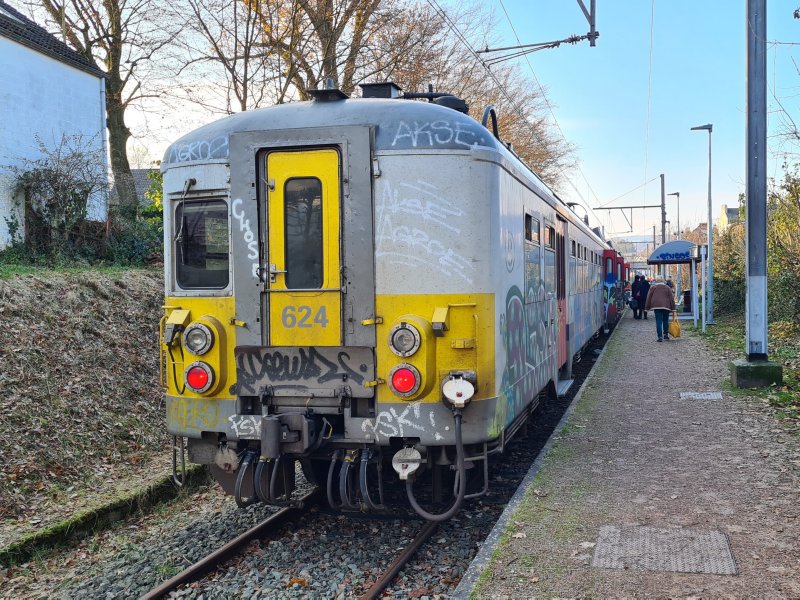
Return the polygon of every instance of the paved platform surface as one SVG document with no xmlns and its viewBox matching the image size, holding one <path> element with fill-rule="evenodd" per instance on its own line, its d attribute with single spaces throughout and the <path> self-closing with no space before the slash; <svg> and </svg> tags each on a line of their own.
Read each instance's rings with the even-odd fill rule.
<svg viewBox="0 0 800 600">
<path fill-rule="evenodd" d="M 746 397 L 730 389 L 727 360 L 714 355 L 696 334 L 657 344 L 654 319 L 633 320 L 628 310 L 581 394 L 572 414 L 509 522 L 508 529 L 471 596 L 481 598 L 800 598 L 800 440 L 784 431 L 759 398 Z M 687 392 L 701 392 L 695 399 Z"/>
</svg>

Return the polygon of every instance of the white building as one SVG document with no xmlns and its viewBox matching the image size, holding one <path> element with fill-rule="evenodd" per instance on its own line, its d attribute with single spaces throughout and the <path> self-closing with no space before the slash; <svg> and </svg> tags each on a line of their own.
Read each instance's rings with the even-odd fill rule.
<svg viewBox="0 0 800 600">
<path fill-rule="evenodd" d="M 9 5 L 0 0 L 0 249 L 10 243 L 8 220 L 14 217 L 22 225 L 24 217 L 22 202 L 14 196 L 14 180 L 10 167 L 20 165 L 22 159 L 39 159 L 36 135 L 47 147 L 55 147 L 64 136 L 81 135 L 96 142 L 106 157 L 105 114 L 105 75 L 95 65 Z M 90 204 L 90 218 L 104 220 L 107 210 L 105 199 Z M 108 173 L 107 165 L 103 165 L 103 172 Z"/>
</svg>

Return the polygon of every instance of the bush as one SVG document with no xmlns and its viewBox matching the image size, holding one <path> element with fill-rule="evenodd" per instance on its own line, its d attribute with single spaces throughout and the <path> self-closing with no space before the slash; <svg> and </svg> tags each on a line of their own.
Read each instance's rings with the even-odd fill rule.
<svg viewBox="0 0 800 600">
<path fill-rule="evenodd" d="M 714 311 L 716 315 L 740 315 L 744 313 L 745 306 L 746 288 L 744 279 L 721 279 L 715 278 L 714 283 Z"/>
<path fill-rule="evenodd" d="M 117 207 L 110 213 L 110 221 L 111 225 L 108 238 L 107 253 L 107 260 L 112 263 L 120 265 L 137 265 L 152 264 L 160 262 L 163 254 L 163 217 L 161 211 L 152 205 L 142 208 L 135 206 Z"/>
<path fill-rule="evenodd" d="M 93 204 L 97 207 L 102 206 L 106 192 L 107 178 L 103 168 L 103 148 L 96 138 L 86 138 L 82 135 L 64 136 L 52 149 L 36 137 L 40 158 L 34 160 L 23 158 L 10 168 L 16 179 L 16 190 L 23 198 L 25 219 L 24 244 L 34 256 L 45 255 L 52 261 L 64 256 L 83 255 L 82 235 L 91 232 L 85 225 Z M 20 224 L 15 220 L 8 223 L 12 237 L 19 241 Z"/>
<path fill-rule="evenodd" d="M 88 220 L 90 204 L 105 194 L 107 181 L 102 169 L 103 161 L 92 144 L 79 136 L 64 136 L 55 149 L 49 149 L 37 139 L 42 157 L 37 161 L 21 160 L 22 166 L 11 167 L 16 176 L 16 185 L 24 199 L 25 219 L 24 229 L 15 215 L 6 219 L 13 243 L 0 253 L 2 263 L 54 267 L 112 264 L 123 266 L 139 266 L 161 262 L 163 251 L 163 220 L 161 204 L 161 173 L 150 173 L 150 189 L 144 195 L 150 203 L 110 207 L 106 221 Z"/>
</svg>

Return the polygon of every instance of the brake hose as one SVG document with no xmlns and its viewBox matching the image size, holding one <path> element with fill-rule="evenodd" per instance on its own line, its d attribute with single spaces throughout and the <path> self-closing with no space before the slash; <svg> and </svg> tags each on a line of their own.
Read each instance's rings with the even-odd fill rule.
<svg viewBox="0 0 800 600">
<path fill-rule="evenodd" d="M 466 474 L 462 436 L 462 413 L 460 409 L 454 409 L 456 453 L 456 462 L 459 481 L 459 490 L 454 502 L 450 508 L 444 512 L 439 514 L 433 514 L 426 511 L 419 505 L 413 493 L 413 483 L 411 478 L 406 480 L 406 490 L 409 502 L 417 514 L 427 520 L 439 522 L 446 521 L 456 514 L 460 508 L 465 496 L 466 490 Z"/>
<path fill-rule="evenodd" d="M 260 458 L 255 471 L 254 480 L 254 486 L 257 497 L 265 504 L 270 503 L 269 490 L 265 491 L 264 488 L 264 470 L 267 466 L 267 462 L 264 458 Z M 269 472 L 268 476 L 272 474 Z M 269 485 L 267 485 L 268 489 Z"/>
<path fill-rule="evenodd" d="M 252 496 L 248 498 L 242 498 L 241 493 L 241 488 L 244 480 L 244 476 L 256 455 L 255 451 L 251 450 L 247 450 L 239 466 L 239 471 L 236 478 L 234 492 L 234 498 L 236 503 L 239 508 L 244 508 L 256 502 L 257 498 L 255 490 Z M 256 483 L 254 480 L 254 488 Z"/>
</svg>

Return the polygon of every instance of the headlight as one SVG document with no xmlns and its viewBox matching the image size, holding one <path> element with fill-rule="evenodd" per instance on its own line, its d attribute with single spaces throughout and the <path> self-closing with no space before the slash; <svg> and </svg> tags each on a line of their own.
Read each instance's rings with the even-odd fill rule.
<svg viewBox="0 0 800 600">
<path fill-rule="evenodd" d="M 187 327 L 183 335 L 183 344 L 187 351 L 195 355 L 203 355 L 210 349 L 213 344 L 214 338 L 212 330 L 206 325 L 199 323 L 193 323 Z"/>
<path fill-rule="evenodd" d="M 412 355 L 419 349 L 421 342 L 421 337 L 419 332 L 416 327 L 407 323 L 403 322 L 390 330 L 388 343 L 393 353 L 401 357 L 407 357 Z"/>
<path fill-rule="evenodd" d="M 186 384 L 190 389 L 196 393 L 202 393 L 210 389 L 214 382 L 214 374 L 213 370 L 208 364 L 201 362 L 194 362 L 188 366 L 185 372 L 185 378 Z"/>
</svg>

